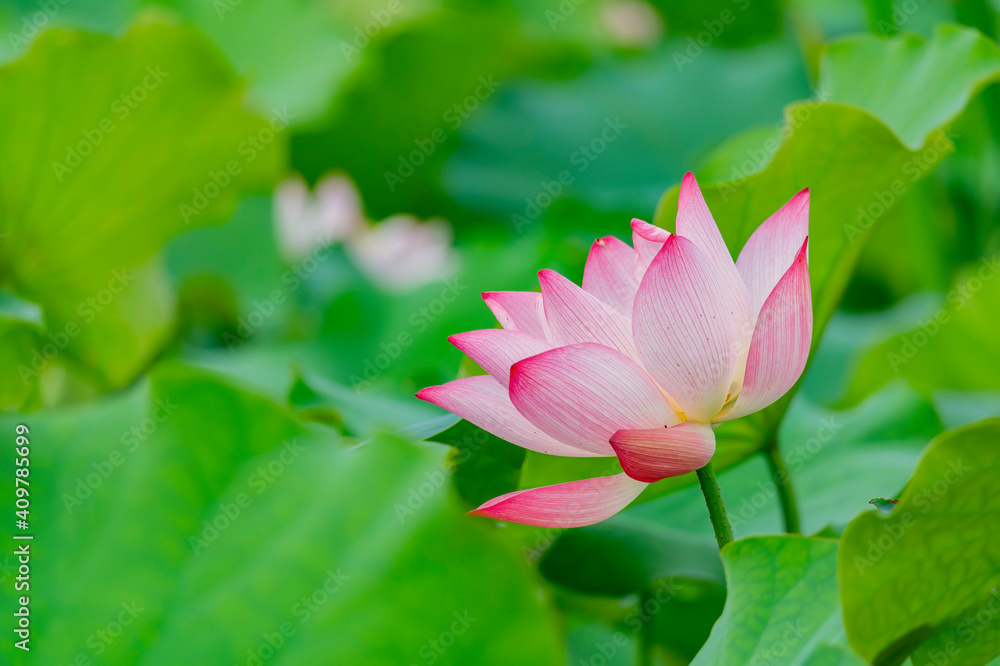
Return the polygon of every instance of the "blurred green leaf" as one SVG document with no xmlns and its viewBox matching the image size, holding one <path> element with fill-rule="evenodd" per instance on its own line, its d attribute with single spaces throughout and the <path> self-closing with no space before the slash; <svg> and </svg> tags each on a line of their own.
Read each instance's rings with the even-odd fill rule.
<svg viewBox="0 0 1000 666">
<path fill-rule="evenodd" d="M 959 272 L 953 285 L 938 308 L 912 321 L 910 330 L 878 344 L 863 357 L 845 398 L 845 403 L 851 404 L 896 377 L 902 377 L 926 395 L 945 390 L 988 390 L 997 388 L 996 376 L 988 359 L 996 359 L 995 313 L 1000 306 L 1000 280 L 995 279 L 1000 270 L 1000 257 L 993 254 Z"/>
<path fill-rule="evenodd" d="M 640 651 L 644 652 L 643 663 L 672 665 L 689 663 L 708 637 L 712 625 L 721 613 L 725 598 L 725 590 L 717 584 L 678 578 L 661 579 L 640 594 L 631 594 L 623 598 L 612 598 L 565 594 L 557 600 L 567 616 L 567 657 L 572 665 L 611 664 L 631 665 L 637 663 Z"/>
<path fill-rule="evenodd" d="M 617 474 L 623 471 L 617 457 L 588 457 L 570 458 L 544 454 L 533 451 L 526 451 L 524 464 L 521 471 L 520 488 L 528 488 L 599 476 L 605 476 Z"/>
<path fill-rule="evenodd" d="M 540 265 L 544 265 L 538 238 L 524 238 L 509 244 L 484 243 L 472 245 L 461 252 L 459 268 L 454 276 L 427 284 L 409 293 L 392 295 L 382 293 L 365 284 L 351 285 L 325 305 L 319 336 L 341 369 L 339 374 L 356 390 L 367 393 L 381 388 L 411 396 L 422 387 L 455 379 L 462 354 L 447 341 L 448 336 L 461 331 L 495 327 L 496 321 L 479 295 L 486 291 L 529 288 Z"/>
<path fill-rule="evenodd" d="M 892 513 L 886 517 L 875 511 L 865 512 L 852 521 L 843 534 L 838 571 L 846 627 L 851 643 L 860 653 L 877 664 L 899 664 L 921 643 L 957 616 L 989 599 L 1000 579 L 995 563 L 1000 560 L 1000 543 L 993 534 L 1000 515 L 1000 501 L 993 489 L 1000 469 L 997 444 L 1000 439 L 1000 418 L 946 433 L 931 443 Z"/>
<path fill-rule="evenodd" d="M 979 391 L 955 391 L 943 390 L 934 392 L 933 399 L 937 412 L 941 415 L 942 421 L 948 429 L 954 428 L 995 416 L 1000 416 L 1000 390 L 995 390 Z"/>
<path fill-rule="evenodd" d="M 442 193 L 439 174 L 446 158 L 459 146 L 459 129 L 518 76 L 527 75 L 545 78 L 575 74 L 589 59 L 582 45 L 560 41 L 550 31 L 529 37 L 521 33 L 521 17 L 509 6 L 498 3 L 452 3 L 412 23 L 387 32 L 377 46 L 369 46 L 362 63 L 344 85 L 333 103 L 326 123 L 296 134 L 292 142 L 292 163 L 312 182 L 329 170 L 342 169 L 352 176 L 358 185 L 371 219 L 381 219 L 401 211 L 427 217 L 443 214 L 451 219 L 456 208 Z"/>
<path fill-rule="evenodd" d="M 288 303 L 275 304 L 275 312 L 268 314 L 266 326 L 248 326 L 248 340 L 260 335 L 260 329 L 270 330 L 276 321 L 285 322 L 296 301 L 293 286 L 302 287 L 302 280 L 296 281 L 296 267 L 301 272 L 301 265 L 290 266 L 282 259 L 276 244 L 271 197 L 255 197 L 244 198 L 226 225 L 198 228 L 171 239 L 164 251 L 165 262 L 175 282 L 181 284 L 208 276 L 221 280 L 235 295 L 239 311 L 247 326 L 246 317 L 255 311 L 265 310 L 269 301 L 274 301 L 275 292 L 279 291 L 288 296 Z M 233 321 L 231 333 L 238 335 L 239 321 Z"/>
<path fill-rule="evenodd" d="M 574 664 L 596 662 L 598 657 L 605 666 L 634 666 L 639 647 L 635 636 L 626 633 L 609 625 L 593 623 L 575 625 L 568 631 L 567 642 L 567 663 Z"/>
<path fill-rule="evenodd" d="M 693 666 L 769 663 L 800 663 L 814 665 L 843 663 L 860 666 L 864 662 L 839 647 L 844 634 L 836 585 L 837 544 L 835 540 L 787 535 L 783 536 L 754 537 L 733 542 L 723 549 L 722 558 L 728 584 L 728 596 L 724 610 L 705 646 L 692 663 Z"/>
<path fill-rule="evenodd" d="M 658 579 L 670 577 L 693 579 L 724 585 L 717 544 L 711 536 L 680 531 L 649 520 L 627 515 L 621 515 L 585 529 L 566 530 L 545 552 L 540 562 L 540 571 L 552 582 L 587 593 L 620 596 L 645 591 Z"/>
<path fill-rule="evenodd" d="M 17 322 L 31 325 L 39 330 L 44 330 L 44 325 L 42 308 L 35 303 L 22 299 L 15 295 L 4 291 L 0 291 L 0 319 L 10 322 Z"/>
<path fill-rule="evenodd" d="M 39 385 L 37 378 L 30 373 L 17 372 L 17 368 L 30 368 L 33 360 L 32 352 L 38 346 L 40 339 L 37 328 L 17 319 L 0 318 L 0 367 L 6 369 L 7 375 L 0 383 L 0 408 L 8 408 L 14 406 L 30 407 L 28 397 L 36 393 Z"/>
<path fill-rule="evenodd" d="M 961 246 L 958 230 L 961 225 L 944 185 L 939 178 L 931 177 L 918 182 L 888 210 L 866 244 L 843 297 L 845 307 L 855 310 L 871 310 L 884 308 L 911 294 L 923 291 L 946 289 L 951 279 L 951 271 L 967 250 Z"/>
<path fill-rule="evenodd" d="M 512 547 L 463 516 L 449 491 L 442 447 L 380 436 L 364 446 L 344 449 L 326 429 L 301 425 L 283 408 L 181 366 L 158 367 L 149 381 L 91 407 L 39 413 L 30 418 L 33 559 L 31 608 L 38 637 L 29 662 L 8 642 L 2 652 L 13 663 L 70 663 L 81 658 L 104 664 L 221 664 L 276 660 L 285 664 L 346 663 L 394 665 L 434 659 L 439 664 L 553 664 L 559 649 L 550 623 L 531 588 L 532 577 Z M 6 433 L 24 419 L 6 416 L 0 420 Z M 0 469 L 10 479 L 14 461 L 5 455 Z M 4 486 L 3 501 L 13 505 L 12 484 Z M 13 597 L 3 597 L 4 613 L 12 612 Z M 9 525 L 0 530 L 9 542 Z"/>
<path fill-rule="evenodd" d="M 387 32 L 423 13 L 412 4 L 393 3 L 391 12 L 386 1 L 366 0 L 335 6 L 312 0 L 290 3 L 259 0 L 91 0 L 53 0 L 49 2 L 17 0 L 2 4 L 8 15 L 0 14 L 0 28 L 7 37 L 0 44 L 0 61 L 10 60 L 24 53 L 38 33 L 55 26 L 91 30 L 109 34 L 121 33 L 136 16 L 169 10 L 207 35 L 241 74 L 250 78 L 250 98 L 258 109 L 265 111 L 285 106 L 292 115 L 292 124 L 299 125 L 314 121 L 324 113 L 337 88 L 364 58 L 372 38 L 363 39 L 365 28 L 378 40 L 380 33 Z"/>
<path fill-rule="evenodd" d="M 721 615 L 726 597 L 725 587 L 716 584 L 674 578 L 666 582 L 677 592 L 668 602 L 658 606 L 651 604 L 656 613 L 650 615 L 650 634 L 661 655 L 665 650 L 675 656 L 674 661 L 690 662 L 707 641 L 713 626 Z M 656 600 L 661 586 L 658 582 L 644 596 L 645 600 L 639 603 L 650 603 L 650 599 Z"/>
<path fill-rule="evenodd" d="M 534 224 L 554 200 L 560 205 L 575 199 L 602 215 L 573 216 L 573 227 L 629 237 L 628 218 L 648 216 L 667 183 L 675 181 L 713 146 L 745 127 L 763 123 L 778 124 L 783 104 L 810 94 L 807 78 L 790 42 L 779 42 L 736 54 L 707 49 L 689 63 L 676 60 L 686 49 L 679 39 L 642 58 L 609 60 L 571 81 L 555 84 L 536 81 L 513 82 L 499 92 L 497 102 L 478 112 L 462 130 L 463 146 L 449 161 L 442 176 L 445 188 L 460 202 L 477 210 L 506 216 L 509 231 L 522 232 Z M 740 105 L 740 114 L 729 112 L 735 103 Z M 619 227 L 606 226 L 615 219 Z"/>
<path fill-rule="evenodd" d="M 168 0 L 175 10 L 211 38 L 226 55 L 240 73 L 245 73 L 252 80 L 251 97 L 257 107 L 266 112 L 278 107 L 288 110 L 293 125 L 307 124 L 323 114 L 337 89 L 363 59 L 365 52 L 355 47 L 355 28 L 363 29 L 374 18 L 362 10 L 370 3 L 372 10 L 384 15 L 375 34 L 406 19 L 404 12 L 389 12 L 386 3 L 357 2 L 354 11 L 347 11 L 349 4 L 338 7 L 312 0 L 296 2 L 270 2 L 266 0 L 218 0 L 211 2 L 195 0 Z M 403 2 L 392 4 L 403 9 Z M 404 9 L 413 12 L 412 6 Z"/>
<path fill-rule="evenodd" d="M 749 127 L 730 136 L 701 162 L 697 170 L 698 176 L 702 181 L 725 181 L 732 177 L 734 168 L 739 171 L 751 173 L 764 168 L 773 156 L 773 152 L 763 149 L 765 145 L 777 145 L 781 138 L 781 124 Z"/>
<path fill-rule="evenodd" d="M 1000 657 L 1000 595 L 994 590 L 987 598 L 952 619 L 941 627 L 937 633 L 915 650 L 911 657 L 914 666 L 936 666 L 943 663 L 955 666 L 973 666 L 983 664 L 996 664 Z"/>
<path fill-rule="evenodd" d="M 160 347 L 171 328 L 173 297 L 154 255 L 167 239 L 191 226 L 218 222 L 231 212 L 244 187 L 268 185 L 284 155 L 279 118 L 268 121 L 243 112 L 239 82 L 211 46 L 189 29 L 155 22 L 137 24 L 121 39 L 57 30 L 44 33 L 24 58 L 0 69 L 0 107 L 7 121 L 0 130 L 3 164 L 1 225 L 6 236 L 0 249 L 0 271 L 10 291 L 41 306 L 47 326 L 42 359 L 25 370 L 36 377 L 63 353 L 86 368 L 97 383 L 112 387 L 128 382 Z M 105 73 L 99 85 L 89 78 L 97 71 Z M 8 381 L 17 376 L 18 368 L 7 369 Z"/>
<path fill-rule="evenodd" d="M 934 312 L 942 300 L 934 293 L 920 293 L 909 297 L 893 307 L 873 312 L 856 313 L 839 310 L 833 317 L 828 325 L 821 343 L 810 360 L 809 370 L 804 377 L 801 386 L 801 393 L 822 404 L 836 405 L 841 401 L 863 357 L 872 347 L 893 336 L 909 330 L 914 322 Z"/>
<path fill-rule="evenodd" d="M 478 506 L 488 500 L 517 489 L 526 450 L 499 438 L 464 420 L 460 420 L 448 429 L 434 436 L 433 441 L 444 443 L 455 448 L 450 462 L 454 465 L 453 482 L 460 496 L 473 506 Z"/>
<path fill-rule="evenodd" d="M 36 38 L 46 30 L 57 27 L 89 30 L 111 35 L 126 30 L 142 0 L 74 0 L 70 2 L 51 2 L 24 0 L 7 0 L 0 5 L 0 29 L 5 38 L 0 41 L 0 61 L 5 63 L 24 55 Z"/>
<path fill-rule="evenodd" d="M 29 368 L 32 362 L 31 351 L 39 343 L 39 336 L 44 330 L 43 312 L 38 305 L 5 291 L 0 291 L 0 367 L 5 368 L 11 373 L 6 380 L 0 383 L 0 408 L 16 405 L 24 405 L 27 399 L 38 387 L 37 377 L 22 372 L 14 373 L 13 368 Z"/>
<path fill-rule="evenodd" d="M 670 35 L 688 35 L 691 52 L 696 56 L 707 46 L 743 47 L 777 37 L 781 32 L 784 16 L 784 2 L 780 0 L 764 0 L 757 2 L 746 0 L 710 0 L 696 3 L 679 0 L 650 0 L 652 4 L 662 12 Z"/>
<path fill-rule="evenodd" d="M 315 374 L 306 373 L 296 381 L 291 390 L 294 405 L 304 411 L 316 414 L 317 410 L 331 412 L 336 421 L 345 425 L 347 434 L 362 436 L 368 436 L 380 431 L 401 429 L 445 414 L 441 409 L 413 398 L 405 399 L 366 393 L 336 383 Z"/>
</svg>

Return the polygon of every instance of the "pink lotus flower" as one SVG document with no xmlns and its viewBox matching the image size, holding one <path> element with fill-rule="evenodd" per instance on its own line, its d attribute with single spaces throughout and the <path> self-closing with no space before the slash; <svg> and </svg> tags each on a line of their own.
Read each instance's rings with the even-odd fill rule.
<svg viewBox="0 0 1000 666">
<path fill-rule="evenodd" d="M 482 295 L 503 328 L 454 334 L 449 340 L 489 372 L 421 390 L 417 396 L 456 414 L 499 437 L 530 450 L 558 456 L 617 456 L 624 473 L 509 493 L 486 502 L 470 514 L 547 527 L 575 527 L 602 521 L 626 507 L 649 483 L 705 467 L 715 451 L 714 426 L 766 407 L 788 391 L 802 374 L 808 355 L 812 330 L 811 297 L 807 264 L 808 190 L 802 191 L 758 227 L 734 262 L 692 174 L 686 174 L 680 189 L 675 235 L 639 220 L 632 220 L 633 248 L 611 236 L 596 241 L 590 251 L 581 288 L 552 270 L 540 271 L 541 292 L 491 292 Z"/>
</svg>

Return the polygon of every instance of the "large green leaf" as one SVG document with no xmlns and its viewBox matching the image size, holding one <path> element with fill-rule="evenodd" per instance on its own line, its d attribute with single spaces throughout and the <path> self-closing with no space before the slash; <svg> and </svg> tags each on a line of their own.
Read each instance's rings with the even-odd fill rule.
<svg viewBox="0 0 1000 666">
<path fill-rule="evenodd" d="M 819 88 L 829 94 L 829 101 L 849 104 L 868 111 L 883 121 L 912 149 L 920 148 L 934 130 L 947 124 L 962 112 L 974 94 L 1000 73 L 1000 47 L 976 30 L 953 25 L 938 26 L 931 41 L 915 35 L 908 35 L 890 40 L 870 36 L 848 39 L 832 44 L 825 54 Z"/>
<path fill-rule="evenodd" d="M 914 475 L 891 514 L 885 517 L 874 511 L 859 515 L 844 532 L 839 560 L 839 575 L 845 622 L 851 643 L 860 654 L 879 664 L 900 664 L 909 652 L 944 625 L 988 599 L 1000 579 L 996 564 L 1000 559 L 1000 541 L 995 538 L 994 529 L 1000 517 L 1000 499 L 994 489 L 1000 470 L 1000 418 L 945 433 L 928 447 Z"/>
<path fill-rule="evenodd" d="M 223 0 L 204 2 L 192 0 L 75 0 L 56 4 L 23 2 L 7 3 L 0 15 L 0 30 L 8 37 L 0 43 L 0 61 L 7 61 L 23 54 L 38 33 L 55 26 L 91 30 L 109 34 L 123 32 L 134 17 L 152 6 L 158 11 L 168 7 L 212 39 L 238 71 L 250 79 L 249 97 L 258 108 L 265 110 L 278 106 L 289 108 L 295 125 L 316 120 L 325 110 L 337 87 L 374 48 L 368 48 L 384 34 L 421 15 L 427 9 L 381 0 L 363 0 L 331 6 L 315 0 L 291 3 L 256 0 Z"/>
<path fill-rule="evenodd" d="M 251 97 L 259 108 L 286 107 L 292 112 L 294 126 L 311 122 L 322 116 L 340 85 L 375 48 L 372 42 L 422 13 L 420 8 L 404 4 L 373 0 L 331 5 L 314 0 L 293 3 L 252 0 L 205 2 L 194 0 L 170 0 L 182 17 L 196 25 L 215 41 L 238 70 L 252 77 Z"/>
<path fill-rule="evenodd" d="M 54 364 L 80 364 L 95 383 L 114 387 L 131 380 L 161 345 L 171 326 L 173 299 L 154 255 L 168 238 L 190 227 L 217 222 L 230 213 L 244 188 L 268 184 L 284 158 L 281 116 L 265 120 L 244 111 L 242 86 L 211 45 L 190 29 L 157 22 L 141 22 L 120 39 L 58 30 L 42 34 L 25 57 L 0 69 L 0 109 L 6 121 L 0 129 L 0 227 L 6 236 L 0 250 L 0 274 L 10 291 L 41 306 L 47 329 L 28 354 L 41 356 L 26 367 L 5 368 L 6 382 L 36 377 Z M 92 72 L 103 72 L 100 83 L 93 82 Z"/>
<path fill-rule="evenodd" d="M 938 666 L 942 664 L 950 664 L 954 666 L 975 666 L 983 664 L 994 665 L 1000 661 L 1000 593 L 994 591 L 984 600 L 954 618 L 914 652 L 912 658 L 913 666 Z"/>
<path fill-rule="evenodd" d="M 671 35 L 688 35 L 688 39 L 683 42 L 685 48 L 677 48 L 674 56 L 675 62 L 684 63 L 683 57 L 695 59 L 702 55 L 706 43 L 711 46 L 742 47 L 776 37 L 782 31 L 784 3 L 780 0 L 764 0 L 760 2 L 750 2 L 726 0 L 710 0 L 694 3 L 681 0 L 652 0 L 652 4 L 659 9 L 664 16 Z"/>
<path fill-rule="evenodd" d="M 770 663 L 793 664 L 848 664 L 860 666 L 863 662 L 840 645 L 844 639 L 836 586 L 837 544 L 835 540 L 794 536 L 752 537 L 731 543 L 722 550 L 722 557 L 728 583 L 728 596 L 725 607 L 706 644 L 693 662 L 694 666 Z"/>
<path fill-rule="evenodd" d="M 90 407 L 38 413 L 27 419 L 4 416 L 0 428 L 13 436 L 15 422 L 30 425 L 32 570 L 31 609 L 35 633 L 30 661 L 7 640 L 2 649 L 4 663 L 65 664 L 81 657 L 100 664 L 209 664 L 266 662 L 285 664 L 347 663 L 396 665 L 422 662 L 433 656 L 437 664 L 553 664 L 560 654 L 550 623 L 532 589 L 532 574 L 510 545 L 456 508 L 444 465 L 446 448 L 383 437 L 349 450 L 328 429 L 302 425 L 281 407 L 179 365 L 155 369 L 150 380 Z M 0 460 L 0 473 L 13 478 L 13 456 Z M 2 502 L 13 507 L 13 484 L 4 484 Z M 9 618 L 16 600 L 5 594 L 0 604 Z M 12 521 L 6 521 L 0 533 L 11 544 Z"/>
</svg>

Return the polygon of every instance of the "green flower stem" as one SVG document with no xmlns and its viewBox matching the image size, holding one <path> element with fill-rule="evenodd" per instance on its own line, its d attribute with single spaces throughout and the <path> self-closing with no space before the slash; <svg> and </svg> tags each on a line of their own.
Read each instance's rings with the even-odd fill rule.
<svg viewBox="0 0 1000 666">
<path fill-rule="evenodd" d="M 720 550 L 727 544 L 734 540 L 732 529 L 728 519 L 717 481 L 710 462 L 703 467 L 697 470 L 697 474 L 710 516 L 711 521 Z"/>
<path fill-rule="evenodd" d="M 778 448 L 776 438 L 771 438 L 765 448 L 765 452 L 771 471 L 773 480 L 776 486 L 781 505 L 785 530 L 788 533 L 797 533 L 801 532 L 799 512 L 789 472 Z"/>
</svg>

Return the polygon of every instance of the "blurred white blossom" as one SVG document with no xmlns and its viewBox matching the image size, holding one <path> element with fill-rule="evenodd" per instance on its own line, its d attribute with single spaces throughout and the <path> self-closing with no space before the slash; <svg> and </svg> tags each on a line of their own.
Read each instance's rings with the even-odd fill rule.
<svg viewBox="0 0 1000 666">
<path fill-rule="evenodd" d="M 657 12 L 645 0 L 610 0 L 600 6 L 600 17 L 605 28 L 614 42 L 621 46 L 636 48 L 653 46 L 662 38 L 664 31 L 663 23 Z"/>
<path fill-rule="evenodd" d="M 322 178 L 312 193 L 300 177 L 293 175 L 278 185 L 274 194 L 274 215 L 277 238 L 282 252 L 289 261 L 299 261 L 320 246 L 343 242 L 348 253 L 365 275 L 386 291 L 397 292 L 412 291 L 429 282 L 442 279 L 453 273 L 457 266 L 457 255 L 452 245 L 453 235 L 450 225 L 444 219 L 434 219 L 422 222 L 413 216 L 402 214 L 392 216 L 380 223 L 369 224 L 365 217 L 360 197 L 354 184 L 345 175 L 335 174 Z"/>
<path fill-rule="evenodd" d="M 312 252 L 317 244 L 326 245 L 345 240 L 365 225 L 360 198 L 352 182 L 343 175 L 331 175 L 321 180 L 317 185 L 315 193 L 310 193 L 305 182 L 298 176 L 289 177 L 277 187 L 274 196 L 275 218 L 278 239 L 283 253 L 290 259 L 298 260 Z"/>
</svg>

